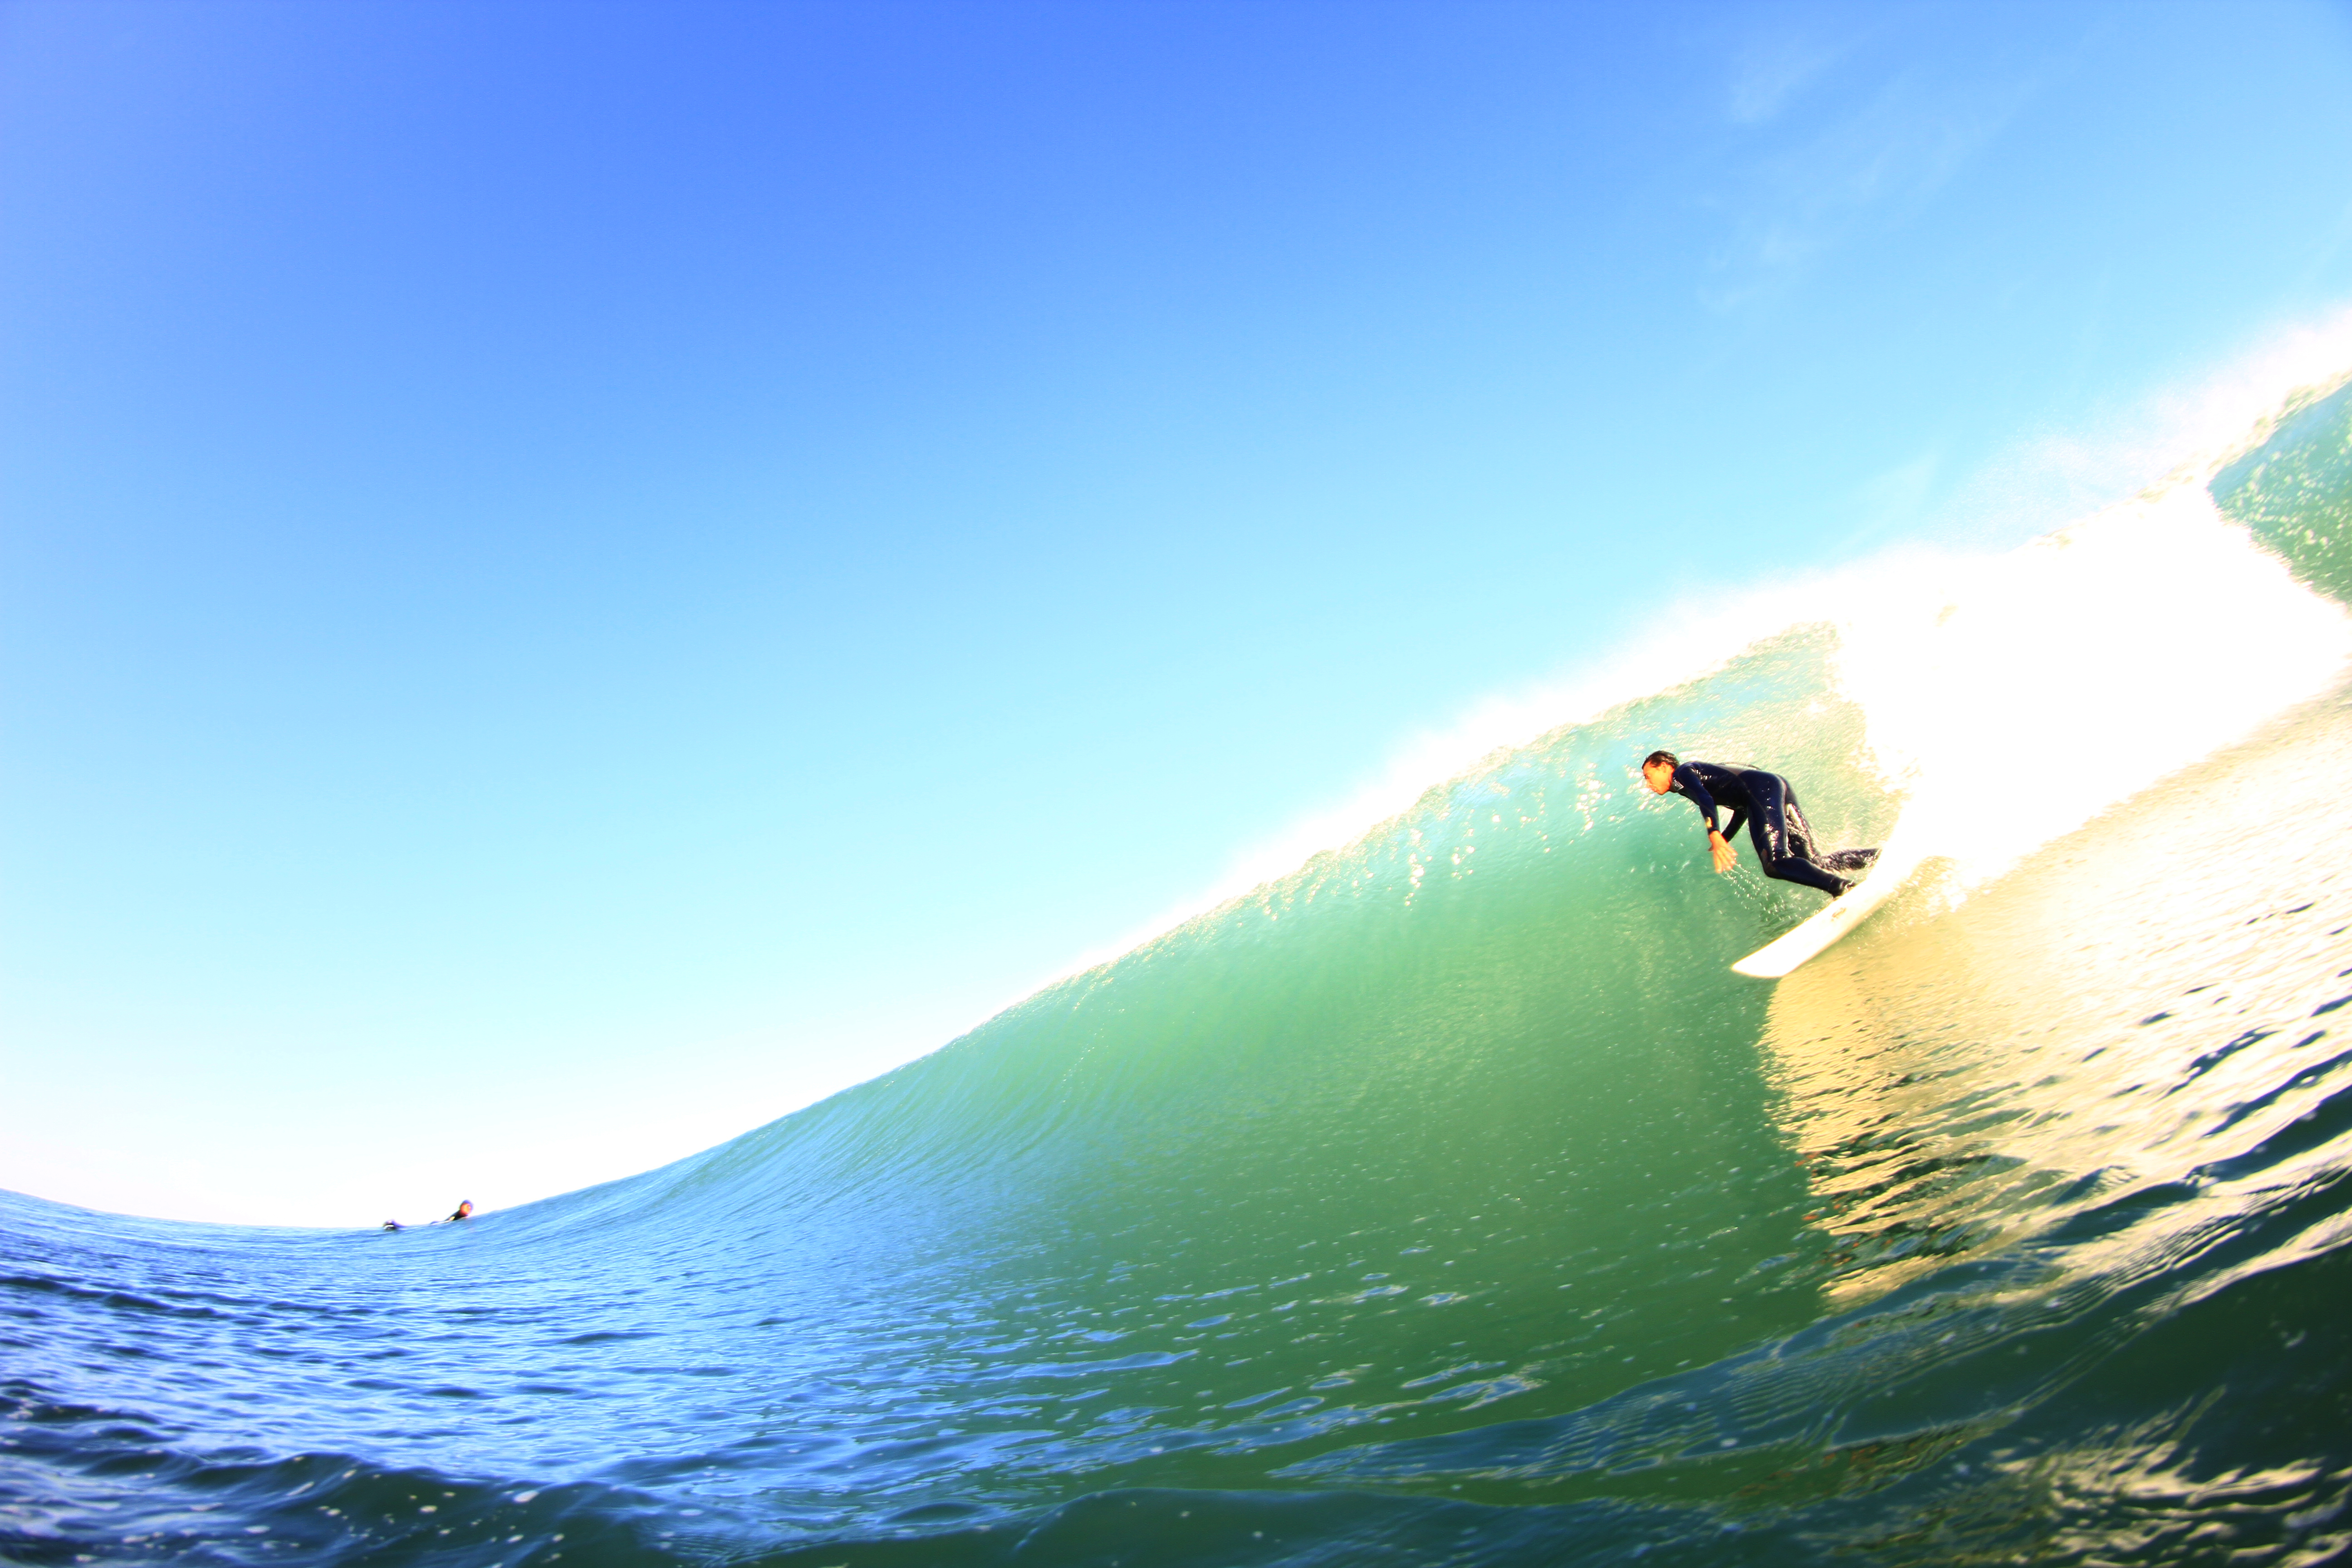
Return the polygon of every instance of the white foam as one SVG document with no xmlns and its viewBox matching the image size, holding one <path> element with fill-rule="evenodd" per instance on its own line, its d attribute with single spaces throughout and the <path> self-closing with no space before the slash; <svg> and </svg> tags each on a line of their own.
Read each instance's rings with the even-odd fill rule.
<svg viewBox="0 0 2352 1568">
<path fill-rule="evenodd" d="M 2352 657 L 2352 616 L 2294 582 L 2283 563 L 2219 513 L 2202 484 L 2189 479 L 1997 558 L 1922 563 L 1879 579 L 1868 606 L 1842 621 L 1838 683 L 1865 711 L 1869 742 L 1889 780 L 1906 790 L 1906 837 L 1919 835 L 1958 867 L 1964 887 L 1998 874 L 2037 847 L 2250 732 L 2280 710 L 2326 690 Z"/>
</svg>

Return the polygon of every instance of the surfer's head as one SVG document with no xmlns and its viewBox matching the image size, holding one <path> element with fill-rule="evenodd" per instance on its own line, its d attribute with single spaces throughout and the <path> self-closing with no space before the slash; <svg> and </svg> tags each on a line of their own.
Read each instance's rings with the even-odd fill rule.
<svg viewBox="0 0 2352 1568">
<path fill-rule="evenodd" d="M 1670 751 L 1659 750 L 1652 752 L 1642 763 L 1642 773 L 1645 785 L 1654 793 L 1663 795 L 1670 789 L 1675 770 L 1678 764 L 1678 758 Z"/>
</svg>

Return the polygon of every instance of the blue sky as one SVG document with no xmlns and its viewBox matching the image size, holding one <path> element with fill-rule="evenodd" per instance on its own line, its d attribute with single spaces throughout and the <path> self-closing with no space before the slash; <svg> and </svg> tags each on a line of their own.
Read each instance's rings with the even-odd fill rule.
<svg viewBox="0 0 2352 1568">
<path fill-rule="evenodd" d="M 1987 508 L 2003 462 L 2053 432 L 2087 447 L 2151 399 L 2352 300 L 2352 12 L 2331 5 L 1799 6 L 0 3 L 0 1186 L 149 1215 L 346 1224 L 523 1200 L 681 1155 L 935 1046 L 1071 962 L 1203 895 L 1248 850 L 1332 804 L 1482 700 L 1593 664 L 1675 601 L 1924 537 L 2016 537 L 2051 521 L 2055 491 Z"/>
</svg>

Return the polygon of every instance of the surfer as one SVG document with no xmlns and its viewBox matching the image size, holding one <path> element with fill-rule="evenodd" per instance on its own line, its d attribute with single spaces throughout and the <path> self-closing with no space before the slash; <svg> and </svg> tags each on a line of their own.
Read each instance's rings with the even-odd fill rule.
<svg viewBox="0 0 2352 1568">
<path fill-rule="evenodd" d="M 1708 846 L 1716 872 L 1727 872 L 1737 861 L 1730 841 L 1744 820 L 1749 823 L 1751 839 L 1767 877 L 1796 882 L 1838 897 L 1855 885 L 1844 873 L 1864 871 L 1879 854 L 1875 848 L 1850 849 L 1823 854 L 1817 849 L 1790 782 L 1780 775 L 1757 769 L 1679 760 L 1671 751 L 1652 752 L 1641 767 L 1644 783 L 1654 794 L 1678 793 L 1695 803 L 1706 823 Z M 1729 826 L 1719 828 L 1717 818 L 1718 805 L 1730 809 Z"/>
<path fill-rule="evenodd" d="M 447 1223 L 467 1220 L 472 1215 L 473 1205 L 470 1200 L 465 1200 L 460 1203 L 456 1211 L 442 1223 Z"/>
</svg>

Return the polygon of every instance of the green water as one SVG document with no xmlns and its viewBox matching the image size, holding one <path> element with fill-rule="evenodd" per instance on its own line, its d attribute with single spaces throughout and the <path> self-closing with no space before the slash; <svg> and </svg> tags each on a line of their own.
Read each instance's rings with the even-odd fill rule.
<svg viewBox="0 0 2352 1568">
<path fill-rule="evenodd" d="M 2221 508 L 2291 561 L 2299 578 L 2336 600 L 2352 601 L 2352 384 L 2322 397 L 2312 398 L 2281 418 L 2268 440 L 2217 474 L 2210 487 Z"/>
</svg>

